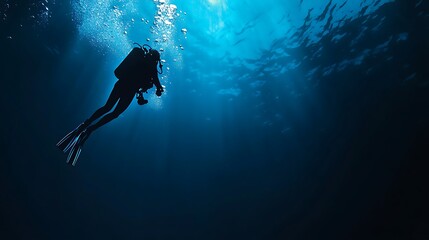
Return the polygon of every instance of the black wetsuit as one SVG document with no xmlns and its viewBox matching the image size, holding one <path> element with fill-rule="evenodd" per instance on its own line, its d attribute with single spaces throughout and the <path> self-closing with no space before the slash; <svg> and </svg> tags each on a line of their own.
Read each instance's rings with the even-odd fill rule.
<svg viewBox="0 0 429 240">
<path fill-rule="evenodd" d="M 150 61 L 152 62 L 146 62 L 146 66 L 142 68 L 143 73 L 139 76 L 144 76 L 144 78 L 136 79 L 120 79 L 116 82 L 112 91 L 105 105 L 93 113 L 92 116 L 83 123 L 88 126 L 90 124 L 95 120 L 103 116 L 98 122 L 88 127 L 87 130 L 91 132 L 103 125 L 118 117 L 122 113 L 126 110 L 132 101 L 136 93 L 141 89 L 145 91 L 155 85 L 158 89 L 162 89 L 158 76 L 156 65 L 158 63 Z M 113 107 L 117 102 L 118 104 L 112 112 L 108 113 Z M 102 115 L 107 114 L 104 116 Z"/>
</svg>

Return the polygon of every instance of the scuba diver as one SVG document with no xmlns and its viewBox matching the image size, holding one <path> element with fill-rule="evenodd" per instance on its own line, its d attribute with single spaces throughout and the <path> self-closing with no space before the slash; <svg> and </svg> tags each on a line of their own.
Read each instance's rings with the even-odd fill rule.
<svg viewBox="0 0 429 240">
<path fill-rule="evenodd" d="M 158 78 L 158 73 L 162 75 L 162 65 L 159 52 L 146 44 L 142 45 L 136 44 L 140 47 L 134 47 L 127 56 L 115 70 L 114 72 L 118 80 L 115 84 L 105 105 L 97 110 L 74 130 L 68 134 L 56 144 L 64 153 L 69 152 L 67 159 L 67 163 L 75 165 L 80 154 L 82 146 L 91 134 L 95 130 L 116 118 L 128 108 L 135 95 L 139 105 L 143 105 L 149 102 L 143 98 L 143 93 L 155 85 L 156 87 L 156 94 L 159 98 L 164 90 Z M 102 117 L 97 123 L 91 124 L 100 117 Z M 158 63 L 161 70 L 161 72 L 158 71 L 157 67 Z M 117 104 L 113 111 L 108 113 L 112 109 L 117 102 Z"/>
</svg>

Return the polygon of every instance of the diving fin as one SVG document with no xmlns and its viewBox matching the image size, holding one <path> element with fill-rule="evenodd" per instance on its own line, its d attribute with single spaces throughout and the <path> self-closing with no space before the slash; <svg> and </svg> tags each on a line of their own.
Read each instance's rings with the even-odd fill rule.
<svg viewBox="0 0 429 240">
<path fill-rule="evenodd" d="M 71 149 L 73 142 L 78 135 L 86 128 L 86 124 L 82 123 L 78 126 L 78 127 L 69 133 L 56 144 L 56 145 L 59 149 L 65 153 Z"/>
<path fill-rule="evenodd" d="M 75 138 L 70 145 L 70 151 L 67 158 L 67 163 L 71 164 L 74 167 L 80 155 L 81 151 L 81 149 L 83 145 L 89 136 L 89 134 L 84 130 L 76 137 Z"/>
</svg>

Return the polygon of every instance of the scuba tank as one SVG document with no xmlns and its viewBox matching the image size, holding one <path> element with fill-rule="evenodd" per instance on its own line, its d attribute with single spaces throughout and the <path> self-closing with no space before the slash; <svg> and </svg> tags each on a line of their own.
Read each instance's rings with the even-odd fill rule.
<svg viewBox="0 0 429 240">
<path fill-rule="evenodd" d="M 145 44 L 143 46 L 137 43 L 133 43 L 139 46 L 138 47 L 134 47 L 131 51 L 119 65 L 114 71 L 115 76 L 119 79 L 136 79 L 143 78 L 146 71 L 145 70 L 148 66 L 148 57 L 152 57 L 153 53 L 155 52 L 159 54 L 156 50 L 152 49 L 149 45 Z M 159 66 L 161 70 L 157 72 L 162 75 L 162 64 L 159 59 Z"/>
<path fill-rule="evenodd" d="M 141 75 L 144 70 L 144 63 L 146 55 L 148 51 L 144 46 L 139 45 L 139 47 L 134 47 L 131 51 L 119 65 L 114 71 L 115 76 L 119 79 L 137 79 L 142 76 Z"/>
<path fill-rule="evenodd" d="M 143 46 L 137 43 L 133 43 L 139 46 L 133 48 L 130 52 L 114 71 L 115 76 L 119 79 L 125 79 L 133 81 L 138 81 L 143 79 L 144 81 L 140 82 L 140 87 L 136 94 L 136 98 L 139 105 L 143 105 L 148 103 L 148 100 L 144 100 L 143 93 L 148 89 L 153 87 L 153 83 L 150 80 L 151 76 L 150 69 L 156 68 L 156 65 L 159 64 L 160 71 L 156 69 L 157 73 L 162 74 L 162 65 L 159 52 L 156 50 L 151 48 L 149 45 L 145 44 Z"/>
</svg>

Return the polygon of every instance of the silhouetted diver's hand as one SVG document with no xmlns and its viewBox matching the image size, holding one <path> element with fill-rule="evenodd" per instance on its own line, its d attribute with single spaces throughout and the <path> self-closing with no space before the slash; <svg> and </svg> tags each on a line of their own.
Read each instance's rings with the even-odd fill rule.
<svg viewBox="0 0 429 240">
<path fill-rule="evenodd" d="M 159 98 L 161 96 L 163 91 L 164 91 L 163 88 L 159 88 L 156 90 L 156 94 Z"/>
</svg>

